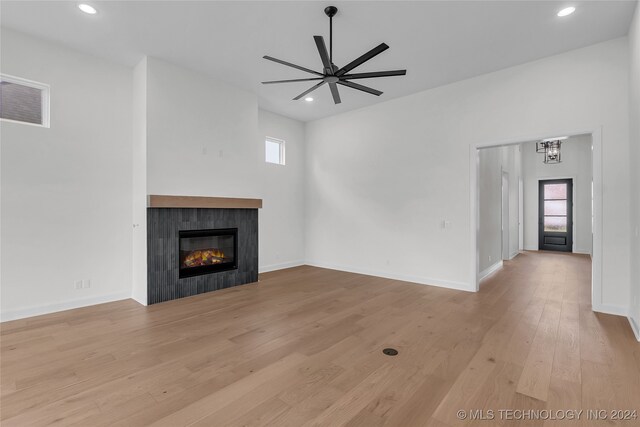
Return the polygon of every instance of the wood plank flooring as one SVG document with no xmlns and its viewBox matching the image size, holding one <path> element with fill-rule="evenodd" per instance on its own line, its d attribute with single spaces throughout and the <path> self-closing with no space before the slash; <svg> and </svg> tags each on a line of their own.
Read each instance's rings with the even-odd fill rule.
<svg viewBox="0 0 640 427">
<path fill-rule="evenodd" d="M 497 410 L 640 409 L 640 348 L 625 318 L 592 313 L 590 303 L 590 258 L 578 255 L 524 252 L 483 283 L 477 294 L 305 266 L 266 274 L 257 283 L 146 307 L 128 300 L 1 324 L 0 418 L 2 427 L 58 425 L 92 426 L 374 426 L 545 425 L 572 425 L 566 420 L 499 420 Z M 496 420 L 458 419 L 458 410 L 496 410 Z M 398 348 L 399 355 L 392 357 L 381 354 L 384 347 Z M 619 421 L 619 425 L 640 425 L 640 421 Z M 590 425 L 585 415 L 576 425 Z M 593 425 L 617 424 L 593 421 Z"/>
</svg>

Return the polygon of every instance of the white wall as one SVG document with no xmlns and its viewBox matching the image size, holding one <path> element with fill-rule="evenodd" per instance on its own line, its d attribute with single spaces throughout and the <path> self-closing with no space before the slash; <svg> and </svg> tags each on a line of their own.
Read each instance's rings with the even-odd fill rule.
<svg viewBox="0 0 640 427">
<path fill-rule="evenodd" d="M 480 277 L 484 277 L 502 262 L 504 253 L 510 259 L 517 255 L 519 238 L 518 233 L 518 181 L 520 177 L 520 158 L 519 145 L 507 145 L 480 149 L 478 153 L 479 162 L 478 169 L 478 192 L 479 210 L 477 247 L 478 245 L 478 260 Z M 508 196 L 506 202 L 508 206 L 508 215 L 505 221 L 509 236 L 502 237 L 503 205 L 502 197 L 503 173 L 507 173 L 508 181 Z"/>
<path fill-rule="evenodd" d="M 260 242 L 259 264 L 262 271 L 302 264 L 304 257 L 304 199 L 302 194 L 304 182 L 304 125 L 300 122 L 257 109 L 257 97 L 253 94 L 217 81 L 205 75 L 150 57 L 147 60 L 147 82 L 146 91 L 147 117 L 146 136 L 147 194 L 189 195 L 251 198 L 263 198 L 263 206 L 259 218 Z M 264 135 L 286 139 L 286 166 L 265 164 Z"/>
<path fill-rule="evenodd" d="M 1 29 L 2 72 L 47 84 L 51 86 L 51 128 L 46 128 L 6 122 L 0 124 L 1 147 L 2 233 L 1 311 L 3 320 L 111 300 L 130 297 L 132 266 L 131 213 L 132 152 L 131 147 L 131 69 L 8 30 Z M 90 288 L 75 290 L 76 280 L 90 280 Z"/>
<path fill-rule="evenodd" d="M 529 250 L 538 250 L 539 242 L 539 180 L 562 178 L 573 178 L 573 252 L 587 254 L 592 254 L 592 220 L 591 197 L 592 171 L 592 143 L 590 135 L 571 136 L 561 144 L 562 163 L 556 164 L 543 164 L 543 154 L 536 153 L 536 142 L 522 143 L 523 178 L 524 184 L 524 249 Z"/>
<path fill-rule="evenodd" d="M 508 254 L 510 259 L 516 256 L 519 252 L 519 182 L 521 178 L 521 156 L 520 145 L 513 145 L 511 146 L 503 147 L 503 168 L 509 175 L 509 241 Z"/>
<path fill-rule="evenodd" d="M 628 47 L 626 38 L 621 38 L 339 115 L 307 123 L 307 225 L 306 252 L 308 263 L 410 279 L 415 281 L 475 289 L 475 278 L 469 266 L 470 229 L 469 145 L 495 142 L 525 140 L 534 135 L 553 135 L 563 132 L 603 128 L 603 177 L 605 189 L 603 204 L 603 282 L 602 305 L 612 311 L 627 310 L 629 291 L 629 173 L 628 150 Z M 443 230 L 440 226 L 443 219 L 451 221 L 451 228 Z"/>
<path fill-rule="evenodd" d="M 637 338 L 640 340 L 640 173 L 638 165 L 640 165 L 640 4 L 637 4 L 629 36 L 630 74 L 630 145 L 631 151 L 629 156 L 631 172 L 631 191 L 630 195 L 631 215 L 631 228 L 632 232 L 631 241 L 631 305 L 630 316 L 633 322 Z"/>
<path fill-rule="evenodd" d="M 286 162 L 284 166 L 263 162 L 261 175 L 264 188 L 263 192 L 265 199 L 263 207 L 260 211 L 260 259 L 261 271 L 267 271 L 304 264 L 304 167 L 305 163 L 304 148 L 304 123 L 260 109 L 259 114 L 259 147 L 264 151 L 264 139 L 267 135 L 285 141 Z"/>
<path fill-rule="evenodd" d="M 133 247 L 132 290 L 132 298 L 143 305 L 147 305 L 147 223 L 146 219 L 147 199 L 147 79 L 147 59 L 146 57 L 133 69 L 132 108 L 133 119 L 132 150 L 132 213 L 133 235 L 132 241 Z"/>
<path fill-rule="evenodd" d="M 502 147 L 494 147 L 479 150 L 479 181 L 478 252 L 479 271 L 483 277 L 489 269 L 502 262 Z"/>
<path fill-rule="evenodd" d="M 261 197 L 263 187 L 259 172 L 263 160 L 258 143 L 258 109 L 256 95 L 217 81 L 205 75 L 148 56 L 147 61 L 147 190 L 149 194 L 188 195 L 232 197 Z"/>
</svg>

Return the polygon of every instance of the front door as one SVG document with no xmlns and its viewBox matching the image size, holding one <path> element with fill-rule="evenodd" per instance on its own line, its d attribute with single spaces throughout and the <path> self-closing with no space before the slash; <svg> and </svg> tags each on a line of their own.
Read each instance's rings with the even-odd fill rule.
<svg viewBox="0 0 640 427">
<path fill-rule="evenodd" d="M 539 180 L 539 250 L 546 250 L 572 252 L 572 232 L 573 228 L 572 217 L 572 179 L 559 179 L 555 180 Z"/>
</svg>

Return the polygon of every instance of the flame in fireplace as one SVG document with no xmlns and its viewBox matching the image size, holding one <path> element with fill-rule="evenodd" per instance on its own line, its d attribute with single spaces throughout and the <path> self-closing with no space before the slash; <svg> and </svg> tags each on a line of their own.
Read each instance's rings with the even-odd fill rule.
<svg viewBox="0 0 640 427">
<path fill-rule="evenodd" d="M 209 265 L 218 264 L 225 262 L 225 254 L 220 249 L 214 248 L 209 249 L 197 250 L 189 252 L 185 257 L 183 263 L 182 267 L 193 267 Z"/>
</svg>

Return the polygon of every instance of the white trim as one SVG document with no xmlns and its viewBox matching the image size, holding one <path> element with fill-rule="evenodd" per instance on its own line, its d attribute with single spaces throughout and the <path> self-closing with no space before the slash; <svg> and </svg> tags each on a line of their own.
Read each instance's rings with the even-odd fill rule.
<svg viewBox="0 0 640 427">
<path fill-rule="evenodd" d="M 141 298 L 140 297 L 136 297 L 132 295 L 129 297 L 138 303 L 144 306 L 148 306 L 148 305 L 146 298 L 146 294 L 145 296 L 145 300 L 141 300 Z"/>
<path fill-rule="evenodd" d="M 47 314 L 105 303 L 129 299 L 131 299 L 131 293 L 129 291 L 112 294 L 91 297 L 56 303 L 6 311 L 0 312 L 0 321 L 2 322 Z"/>
<path fill-rule="evenodd" d="M 593 197 L 593 231 L 592 250 L 592 306 L 602 305 L 602 266 L 603 254 L 602 233 L 603 223 L 602 219 L 603 205 L 602 161 L 602 129 L 598 128 L 592 134 L 592 148 L 593 146 L 592 161 Z"/>
<path fill-rule="evenodd" d="M 308 261 L 304 264 L 316 267 L 342 271 L 347 272 L 385 278 L 419 284 L 470 292 L 476 292 L 472 284 L 460 282 L 442 280 L 410 275 L 398 274 L 377 271 L 364 268 L 351 267 L 329 263 L 313 261 Z"/>
<path fill-rule="evenodd" d="M 469 194 L 470 206 L 470 280 L 475 283 L 475 291 L 479 290 L 479 274 L 478 267 L 479 263 L 477 247 L 479 216 L 479 201 L 478 197 L 479 171 L 478 164 L 479 160 L 478 149 L 485 148 L 518 144 L 529 141 L 538 141 L 544 139 L 550 135 L 573 135 L 590 134 L 592 138 L 593 153 L 592 158 L 592 174 L 594 188 L 593 197 L 593 216 L 594 222 L 593 226 L 592 263 L 592 306 L 594 311 L 609 312 L 608 309 L 615 311 L 614 315 L 627 311 L 622 308 L 614 307 L 607 307 L 602 305 L 602 263 L 603 257 L 602 234 L 602 127 L 589 130 L 577 130 L 570 132 L 549 131 L 542 134 L 531 136 L 523 136 L 501 141 L 495 141 L 487 143 L 473 143 L 469 144 L 470 190 Z"/>
<path fill-rule="evenodd" d="M 592 311 L 596 312 L 627 317 L 628 317 L 628 308 L 621 306 L 611 305 L 597 304 L 592 304 Z"/>
<path fill-rule="evenodd" d="M 50 128 L 50 85 L 30 80 L 15 76 L 2 73 L 0 76 L 0 81 L 4 81 L 41 90 L 41 106 L 42 124 L 25 122 L 24 121 L 0 118 L 0 121 L 12 123 L 16 123 L 33 126 L 46 128 Z"/>
<path fill-rule="evenodd" d="M 512 260 L 519 255 L 520 255 L 520 250 L 517 251 L 511 254 L 508 260 Z"/>
<path fill-rule="evenodd" d="M 279 148 L 279 162 L 277 163 L 266 161 L 266 157 L 264 162 L 271 164 L 279 165 L 284 166 L 286 165 L 286 151 L 285 149 L 286 141 L 281 139 L 268 136 L 265 136 L 264 143 L 269 142 L 278 144 Z M 266 145 L 265 147 L 265 153 L 266 151 Z"/>
<path fill-rule="evenodd" d="M 479 280 L 481 281 L 498 270 L 502 269 L 504 264 L 502 259 L 479 273 Z"/>
<path fill-rule="evenodd" d="M 574 249 L 572 252 L 572 253 L 577 254 L 587 255 L 591 255 L 592 254 L 588 251 L 582 250 L 578 250 Z"/>
<path fill-rule="evenodd" d="M 632 316 L 628 316 L 628 319 L 634 334 L 637 340 L 640 342 L 640 327 L 635 321 Z"/>
<path fill-rule="evenodd" d="M 264 273 L 284 269 L 296 267 L 301 266 L 305 264 L 303 260 L 298 260 L 294 261 L 291 261 L 277 264 L 273 264 L 259 267 L 259 273 Z"/>
</svg>

